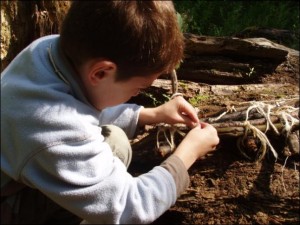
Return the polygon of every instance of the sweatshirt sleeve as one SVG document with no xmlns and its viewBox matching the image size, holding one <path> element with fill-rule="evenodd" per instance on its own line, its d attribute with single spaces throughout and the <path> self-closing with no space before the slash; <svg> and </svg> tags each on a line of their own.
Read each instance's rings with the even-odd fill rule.
<svg viewBox="0 0 300 225">
<path fill-rule="evenodd" d="M 138 122 L 139 113 L 142 107 L 138 105 L 134 104 L 123 104 L 116 106 L 107 108 L 102 111 L 100 115 L 99 120 L 100 126 L 110 124 L 112 124 L 122 128 L 129 138 L 133 137 L 136 131 Z"/>
<path fill-rule="evenodd" d="M 161 166 L 170 172 L 170 173 L 174 179 L 176 187 L 177 197 L 179 197 L 185 190 L 189 185 L 190 181 L 188 173 L 183 163 L 177 156 L 173 155 L 169 156 L 164 162 L 162 162 Z"/>
<path fill-rule="evenodd" d="M 76 215 L 92 224 L 101 224 L 105 223 L 112 224 L 147 224 L 152 222 L 160 216 L 173 205 L 176 203 L 177 195 L 176 184 L 172 175 L 167 169 L 161 166 L 156 166 L 148 172 L 135 177 L 128 173 L 126 167 L 118 158 L 113 156 L 108 144 L 99 140 L 98 133 L 92 137 L 79 141 L 55 145 L 51 146 L 47 149 L 42 149 L 37 152 L 27 161 L 20 174 L 20 181 L 30 186 L 38 189 L 55 202 Z"/>
</svg>

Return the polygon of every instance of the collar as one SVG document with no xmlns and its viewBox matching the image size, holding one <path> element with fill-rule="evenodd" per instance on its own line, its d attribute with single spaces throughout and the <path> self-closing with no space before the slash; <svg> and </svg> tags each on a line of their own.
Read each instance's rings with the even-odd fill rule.
<svg viewBox="0 0 300 225">
<path fill-rule="evenodd" d="M 77 73 L 71 65 L 71 64 L 67 58 L 66 58 L 62 52 L 59 47 L 59 36 L 58 36 L 51 42 L 47 50 L 48 54 L 49 60 L 57 76 L 71 88 L 72 93 L 76 98 L 94 108 L 89 102 L 86 97 L 77 77 Z"/>
</svg>

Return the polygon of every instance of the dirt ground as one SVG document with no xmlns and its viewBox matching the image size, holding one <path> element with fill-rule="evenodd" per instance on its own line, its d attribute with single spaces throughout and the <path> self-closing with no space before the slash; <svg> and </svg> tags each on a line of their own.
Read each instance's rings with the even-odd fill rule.
<svg viewBox="0 0 300 225">
<path fill-rule="evenodd" d="M 283 138 L 279 136 L 268 136 L 279 155 L 276 163 L 272 153 L 267 154 L 261 162 L 254 162 L 247 159 L 240 153 L 236 145 L 236 138 L 221 138 L 217 151 L 198 161 L 189 169 L 190 179 L 190 186 L 177 201 L 175 205 L 152 224 L 258 224 L 262 225 L 273 224 L 299 224 L 299 153 L 287 158 L 283 153 L 285 143 Z M 213 95 L 209 98 L 199 101 L 197 108 L 208 113 L 224 108 L 224 101 L 238 102 L 270 100 L 293 97 L 299 97 L 299 75 L 288 73 L 275 74 L 277 73 L 258 79 L 257 84 L 288 84 L 280 89 L 272 88 L 271 92 L 263 94 L 255 91 L 247 92 L 240 92 L 226 96 L 222 95 Z M 132 143 L 134 153 L 132 163 L 129 170 L 132 174 L 137 175 L 148 171 L 165 159 L 155 151 L 156 139 L 146 140 L 148 134 L 155 135 L 157 128 L 149 126 L 142 130 Z M 132 101 L 146 106 L 159 101 L 159 96 L 166 96 L 170 91 L 156 87 L 150 87 L 148 96 L 142 95 L 135 97 Z M 179 81 L 180 85 L 179 91 L 184 94 L 185 99 L 189 99 L 198 94 L 202 84 L 186 81 Z M 177 136 L 176 143 L 180 142 L 181 138 Z M 199 86 L 199 90 L 194 86 Z"/>
</svg>

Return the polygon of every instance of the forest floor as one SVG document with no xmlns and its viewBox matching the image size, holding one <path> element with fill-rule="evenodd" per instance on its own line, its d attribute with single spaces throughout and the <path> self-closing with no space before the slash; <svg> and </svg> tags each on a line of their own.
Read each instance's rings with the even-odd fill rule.
<svg viewBox="0 0 300 225">
<path fill-rule="evenodd" d="M 276 161 L 270 152 L 259 162 L 249 161 L 241 155 L 236 145 L 236 138 L 221 138 L 220 143 L 217 150 L 203 159 L 199 159 L 189 170 L 190 178 L 190 186 L 179 198 L 174 206 L 152 224 L 258 224 L 262 225 L 273 224 L 299 224 L 299 207 L 300 203 L 299 190 L 299 153 L 287 158 L 283 153 L 285 140 L 281 137 L 269 136 L 270 142 L 280 155 Z M 258 91 L 239 91 L 234 94 L 219 93 L 211 93 L 210 98 L 203 98 L 197 102 L 195 107 L 199 109 L 199 118 L 226 107 L 226 102 L 236 103 L 253 101 L 278 100 L 285 98 L 299 97 L 299 75 L 295 76 L 289 73 L 267 75 L 258 79 L 252 84 L 270 85 L 270 91 L 262 93 Z M 135 146 L 142 142 L 150 134 L 154 135 L 157 130 L 155 126 L 146 126 L 132 142 L 133 150 L 133 157 L 129 172 L 134 175 L 138 175 L 147 172 L 165 159 L 156 152 L 156 139 L 149 139 L 140 150 Z M 156 86 L 149 89 L 148 95 L 139 95 L 131 101 L 145 106 L 163 101 L 163 96 L 170 95 L 170 90 Z M 179 90 L 187 100 L 200 94 L 202 88 L 210 85 L 188 81 L 179 80 Z M 273 88 L 273 84 L 287 84 L 279 88 Z M 180 142 L 180 136 L 175 142 Z M 229 85 L 224 88 L 230 89 Z"/>
</svg>

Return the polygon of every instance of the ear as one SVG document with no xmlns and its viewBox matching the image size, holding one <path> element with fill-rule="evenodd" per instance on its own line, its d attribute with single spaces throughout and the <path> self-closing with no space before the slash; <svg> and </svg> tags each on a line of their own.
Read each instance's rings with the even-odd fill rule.
<svg viewBox="0 0 300 225">
<path fill-rule="evenodd" d="M 88 79 L 91 85 L 95 86 L 99 84 L 98 83 L 107 78 L 109 78 L 113 76 L 115 76 L 116 70 L 117 69 L 116 64 L 110 61 L 106 60 L 96 60 L 91 66 L 88 75 Z"/>
</svg>

